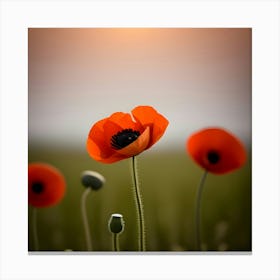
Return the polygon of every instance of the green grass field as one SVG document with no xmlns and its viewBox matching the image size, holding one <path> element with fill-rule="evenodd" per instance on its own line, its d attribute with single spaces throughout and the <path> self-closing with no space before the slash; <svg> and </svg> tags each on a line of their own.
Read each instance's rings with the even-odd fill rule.
<svg viewBox="0 0 280 280">
<path fill-rule="evenodd" d="M 64 175 L 67 182 L 67 189 L 66 196 L 59 205 L 49 208 L 38 209 L 38 226 L 39 250 L 46 251 L 62 251 L 69 249 L 76 251 L 85 251 L 86 247 L 84 231 L 81 215 L 80 202 L 84 188 L 80 183 L 80 173 L 85 170 L 92 170 L 100 172 L 106 179 L 106 183 L 102 189 L 89 195 L 87 201 L 87 208 L 94 251 L 111 251 L 111 236 L 107 224 L 112 213 L 119 213 L 123 215 L 125 222 L 124 232 L 120 236 L 120 251 L 137 251 L 137 233 L 136 210 L 133 196 L 131 174 L 131 159 L 124 160 L 113 164 L 103 164 L 96 162 L 87 155 L 86 151 L 81 152 L 70 150 L 49 150 L 37 149 L 29 147 L 29 162 L 43 161 L 55 165 Z M 203 170 L 199 167 L 184 152 L 172 152 L 160 153 L 146 151 L 137 157 L 144 209 L 146 228 L 147 251 L 191 251 L 195 250 L 194 221 L 194 214 L 196 191 Z M 227 175 L 220 176 L 209 174 L 206 181 L 202 199 L 202 238 L 204 251 L 251 251 L 251 161 L 248 160 L 247 164 L 241 169 Z M 29 251 L 34 250 L 32 231 L 32 208 L 29 206 L 29 238 L 28 243 Z"/>
</svg>

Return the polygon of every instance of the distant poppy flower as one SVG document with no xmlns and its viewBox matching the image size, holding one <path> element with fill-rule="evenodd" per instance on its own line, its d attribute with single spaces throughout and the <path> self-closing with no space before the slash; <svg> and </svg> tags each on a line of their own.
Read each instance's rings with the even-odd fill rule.
<svg viewBox="0 0 280 280">
<path fill-rule="evenodd" d="M 230 172 L 243 166 L 246 160 L 246 152 L 245 148 L 241 142 L 237 137 L 225 130 L 220 128 L 208 128 L 199 131 L 190 136 L 186 144 L 186 148 L 188 152 L 196 163 L 206 170 L 212 173 L 217 174 L 222 174 Z"/>
<path fill-rule="evenodd" d="M 168 120 L 160 114 L 153 108 L 149 106 L 138 106 L 132 110 L 132 117 L 130 113 L 117 112 L 106 118 L 101 120 L 94 124 L 89 133 L 87 141 L 87 150 L 90 156 L 97 161 L 104 163 L 113 163 L 130 157 L 135 156 L 148 149 L 158 141 L 164 133 L 168 125 Z"/>
<path fill-rule="evenodd" d="M 48 164 L 44 163 L 31 163 L 28 167 L 28 200 L 29 204 L 35 207 L 47 207 L 52 206 L 60 202 L 63 197 L 65 193 L 66 184 L 64 177 L 59 170 L 52 166 Z"/>
</svg>

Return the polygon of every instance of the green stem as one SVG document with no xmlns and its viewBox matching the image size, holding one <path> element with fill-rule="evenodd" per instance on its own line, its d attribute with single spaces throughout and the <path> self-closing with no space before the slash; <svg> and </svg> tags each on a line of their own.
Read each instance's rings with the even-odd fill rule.
<svg viewBox="0 0 280 280">
<path fill-rule="evenodd" d="M 39 242 L 38 238 L 37 225 L 37 210 L 34 206 L 33 211 L 33 230 L 34 246 L 34 250 L 37 251 L 39 250 Z"/>
<path fill-rule="evenodd" d="M 197 193 L 196 202 L 195 219 L 196 245 L 196 249 L 199 251 L 201 251 L 201 203 L 202 193 L 204 185 L 208 173 L 209 172 L 205 171 L 202 176 L 199 184 Z"/>
<path fill-rule="evenodd" d="M 119 234 L 115 233 L 112 233 L 112 247 L 113 251 L 120 251 L 119 248 Z"/>
<path fill-rule="evenodd" d="M 140 191 L 138 178 L 137 173 L 137 167 L 136 158 L 134 155 L 132 158 L 132 173 L 133 181 L 134 189 L 133 187 L 137 209 L 138 229 L 138 237 L 139 251 L 144 251 L 146 250 L 145 245 L 145 230 L 144 215 L 143 204 L 141 200 L 141 196 Z"/>
<path fill-rule="evenodd" d="M 86 199 L 88 195 L 91 191 L 91 188 L 86 188 L 86 189 L 83 194 L 81 200 L 81 210 L 84 227 L 85 232 L 85 236 L 86 240 L 87 248 L 88 251 L 92 251 L 92 244 L 91 239 L 90 230 L 88 222 L 87 214 L 86 209 Z"/>
</svg>

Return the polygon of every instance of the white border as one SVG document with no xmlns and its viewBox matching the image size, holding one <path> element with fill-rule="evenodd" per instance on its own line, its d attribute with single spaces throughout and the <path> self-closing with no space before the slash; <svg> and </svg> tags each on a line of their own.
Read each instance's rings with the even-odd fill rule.
<svg viewBox="0 0 280 280">
<path fill-rule="evenodd" d="M 1 279 L 159 279 L 280 279 L 279 263 L 279 126 L 279 1 L 273 1 L 130 1 L 27 1 L 1 1 L 1 203 L 1 249 L 0 270 Z M 25 185 L 27 178 L 26 172 L 27 168 L 27 27 L 253 27 L 253 255 L 189 255 L 109 256 L 101 255 L 95 256 L 81 255 L 27 256 L 27 197 Z"/>
</svg>

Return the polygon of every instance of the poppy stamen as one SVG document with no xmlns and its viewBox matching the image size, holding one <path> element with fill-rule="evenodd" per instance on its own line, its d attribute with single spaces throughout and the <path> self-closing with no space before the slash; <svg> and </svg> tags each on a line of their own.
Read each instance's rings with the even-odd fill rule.
<svg viewBox="0 0 280 280">
<path fill-rule="evenodd" d="M 208 160 L 210 164 L 217 164 L 220 160 L 220 155 L 215 151 L 212 151 L 208 152 L 207 156 L 207 160 Z"/>
<path fill-rule="evenodd" d="M 140 132 L 132 129 L 124 129 L 111 137 L 111 145 L 113 148 L 118 150 L 123 148 L 127 146 L 133 142 L 140 136 Z"/>
<path fill-rule="evenodd" d="M 33 192 L 37 194 L 38 194 L 42 193 L 44 189 L 44 185 L 40 182 L 35 182 L 31 185 L 33 186 L 31 187 Z"/>
</svg>

